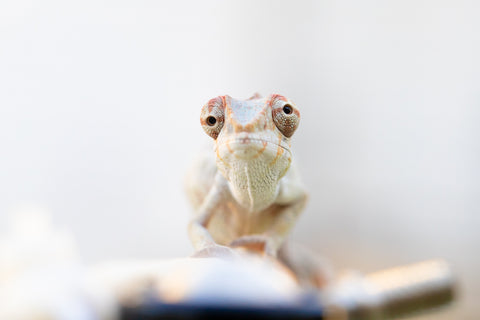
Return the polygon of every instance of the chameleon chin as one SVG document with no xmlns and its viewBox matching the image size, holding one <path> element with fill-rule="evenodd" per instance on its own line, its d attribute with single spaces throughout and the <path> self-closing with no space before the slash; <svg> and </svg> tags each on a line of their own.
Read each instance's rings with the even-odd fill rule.
<svg viewBox="0 0 480 320">
<path fill-rule="evenodd" d="M 202 107 L 200 121 L 202 128 L 213 140 L 215 148 L 206 150 L 192 167 L 187 176 L 187 193 L 196 213 L 189 226 L 189 236 L 196 250 L 196 256 L 213 256 L 220 257 L 234 255 L 239 248 L 277 258 L 292 270 L 300 283 L 319 287 L 327 283 L 326 269 L 319 259 L 299 248 L 288 250 L 285 240 L 303 209 L 307 200 L 307 195 L 294 164 L 291 148 L 291 139 L 300 122 L 300 113 L 296 105 L 286 97 L 276 94 L 264 97 L 257 94 L 246 100 L 238 100 L 226 95 L 211 99 Z"/>
</svg>

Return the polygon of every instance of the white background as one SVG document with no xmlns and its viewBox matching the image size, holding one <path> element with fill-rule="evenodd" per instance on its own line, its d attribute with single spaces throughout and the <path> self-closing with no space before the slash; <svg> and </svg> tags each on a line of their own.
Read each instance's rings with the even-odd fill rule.
<svg viewBox="0 0 480 320">
<path fill-rule="evenodd" d="M 295 101 L 302 113 L 301 125 L 293 139 L 297 159 L 311 198 L 309 205 L 292 236 L 332 260 L 336 267 L 368 271 L 439 256 L 450 260 L 461 278 L 461 300 L 446 312 L 428 317 L 434 319 L 475 319 L 480 313 L 476 301 L 480 293 L 480 211 L 479 129 L 480 111 L 480 7 L 477 1 L 324 1 L 0 1 L 0 231 L 5 232 L 9 215 L 28 205 L 50 211 L 56 224 L 72 230 L 85 261 L 92 262 L 110 258 L 182 257 L 192 252 L 185 230 L 190 211 L 182 190 L 182 177 L 196 150 L 208 137 L 202 132 L 198 118 L 201 106 L 210 98 L 224 93 L 242 99 L 255 92 L 283 94 Z"/>
</svg>

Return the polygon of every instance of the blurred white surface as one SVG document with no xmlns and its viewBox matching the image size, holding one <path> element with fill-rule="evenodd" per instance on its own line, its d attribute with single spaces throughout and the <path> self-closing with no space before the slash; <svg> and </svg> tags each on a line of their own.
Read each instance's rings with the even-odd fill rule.
<svg viewBox="0 0 480 320">
<path fill-rule="evenodd" d="M 190 212 L 182 192 L 183 173 L 199 144 L 206 139 L 197 120 L 202 103 L 221 93 L 244 98 L 254 92 L 283 94 L 295 101 L 302 113 L 302 122 L 294 138 L 297 158 L 311 194 L 310 203 L 293 236 L 318 250 L 342 267 L 349 266 L 367 271 L 433 257 L 445 257 L 457 268 L 462 280 L 463 299 L 443 317 L 472 319 L 480 313 L 474 297 L 480 295 L 478 246 L 480 242 L 479 95 L 480 79 L 480 5 L 475 1 L 436 1 L 84 1 L 75 3 L 58 1 L 1 1 L 0 9 L 0 231 L 4 231 L 8 215 L 27 203 L 52 212 L 54 222 L 73 230 L 82 256 L 91 261 L 113 258 L 180 257 L 192 252 L 185 231 Z"/>
<path fill-rule="evenodd" d="M 111 319 L 115 316 L 117 303 L 112 287 L 108 287 L 101 281 L 95 281 L 94 275 L 90 275 L 87 269 L 78 256 L 74 239 L 67 229 L 52 225 L 51 220 L 48 214 L 31 208 L 24 208 L 12 217 L 6 233 L 0 235 L 0 319 L 19 320 L 56 319 L 75 319 L 80 320 Z"/>
</svg>

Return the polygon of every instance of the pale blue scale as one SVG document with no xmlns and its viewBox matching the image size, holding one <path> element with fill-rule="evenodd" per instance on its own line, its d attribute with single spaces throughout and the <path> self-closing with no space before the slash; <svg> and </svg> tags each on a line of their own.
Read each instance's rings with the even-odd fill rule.
<svg viewBox="0 0 480 320">
<path fill-rule="evenodd" d="M 249 123 L 261 112 L 264 107 L 264 101 L 260 100 L 259 102 L 255 101 L 241 101 L 232 99 L 231 103 L 230 108 L 233 114 L 233 118 L 241 125 L 245 125 Z"/>
</svg>

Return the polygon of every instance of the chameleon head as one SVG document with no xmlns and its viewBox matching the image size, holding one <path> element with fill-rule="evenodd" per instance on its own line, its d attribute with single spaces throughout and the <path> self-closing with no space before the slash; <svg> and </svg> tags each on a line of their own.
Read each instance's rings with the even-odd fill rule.
<svg viewBox="0 0 480 320">
<path fill-rule="evenodd" d="M 215 140 L 216 162 L 219 170 L 229 183 L 233 194 L 239 203 L 253 210 L 260 209 L 269 205 L 276 195 L 278 182 L 286 173 L 291 163 L 290 139 L 298 126 L 300 118 L 299 112 L 293 103 L 282 95 L 273 94 L 263 98 L 257 95 L 247 100 L 238 100 L 226 95 L 213 98 L 202 108 L 200 120 L 204 131 Z"/>
</svg>

